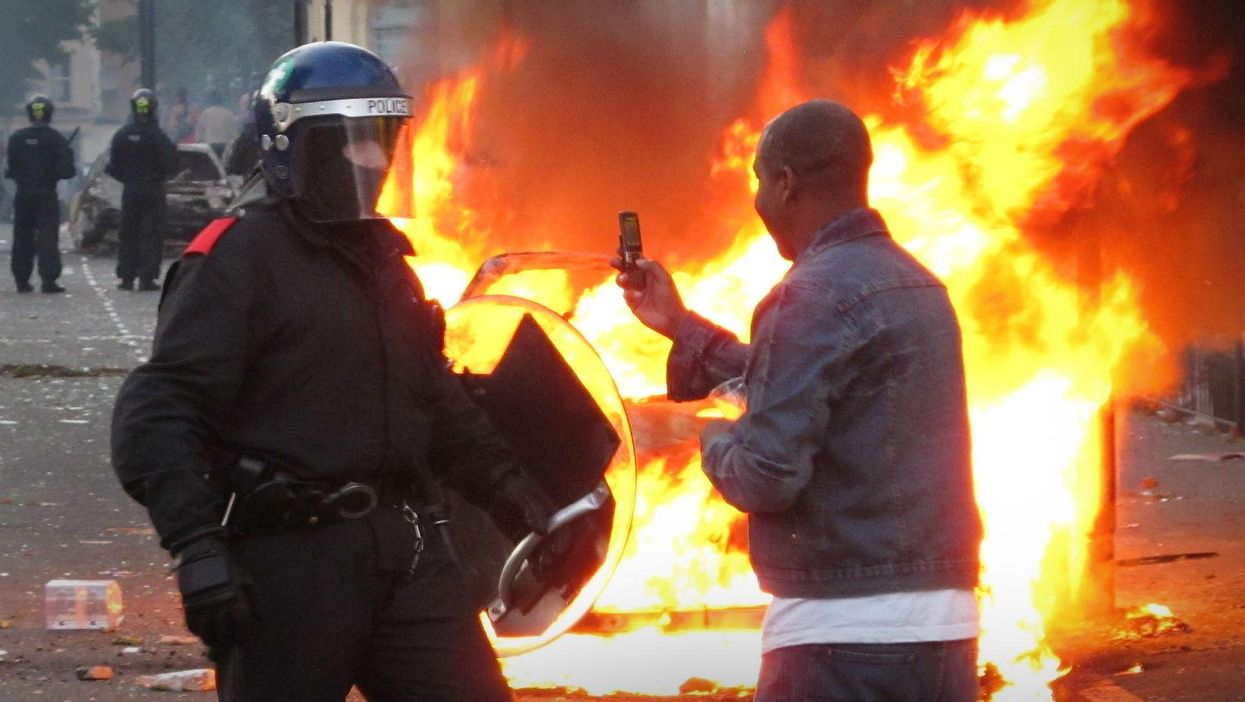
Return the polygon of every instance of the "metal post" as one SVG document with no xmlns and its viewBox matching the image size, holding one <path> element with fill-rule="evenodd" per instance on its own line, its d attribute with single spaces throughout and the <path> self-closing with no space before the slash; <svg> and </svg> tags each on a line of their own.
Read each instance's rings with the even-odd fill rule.
<svg viewBox="0 0 1245 702">
<path fill-rule="evenodd" d="M 1245 434 L 1245 395 L 1245 340 L 1239 340 L 1235 346 L 1234 363 L 1235 371 L 1234 376 L 1235 384 L 1235 400 L 1234 425 L 1231 433 L 1234 438 L 1242 438 Z"/>
<path fill-rule="evenodd" d="M 156 89 L 155 25 L 155 0 L 139 0 L 138 10 L 141 75 L 141 86 L 152 90 Z"/>
<path fill-rule="evenodd" d="M 1089 596 L 1084 599 L 1088 613 L 1109 614 L 1115 609 L 1115 585 L 1116 567 L 1114 550 L 1117 514 L 1118 472 L 1115 399 L 1112 395 L 1099 412 L 1101 424 L 1101 491 L 1100 508 L 1093 525 L 1090 537 Z"/>
<path fill-rule="evenodd" d="M 308 15 L 308 0 L 294 0 L 293 10 L 294 14 L 294 36 L 295 46 L 301 46 L 308 43 L 309 36 Z"/>
<path fill-rule="evenodd" d="M 324 0 L 324 41 L 332 41 L 332 25 L 333 21 L 332 4 L 332 0 Z"/>
</svg>

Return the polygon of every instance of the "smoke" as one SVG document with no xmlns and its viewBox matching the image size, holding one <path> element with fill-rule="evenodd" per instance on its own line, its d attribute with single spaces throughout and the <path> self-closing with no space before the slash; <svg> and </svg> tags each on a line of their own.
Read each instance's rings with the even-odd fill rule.
<svg viewBox="0 0 1245 702">
<path fill-rule="evenodd" d="M 630 3 L 515 3 L 503 23 L 528 43 L 529 51 L 515 70 L 489 75 L 479 97 L 473 159 L 484 171 L 472 186 L 504 197 L 504 215 L 492 223 L 492 242 L 511 250 L 546 246 L 566 250 L 612 252 L 617 238 L 617 211 L 634 209 L 640 213 L 647 250 L 656 255 L 680 257 L 720 250 L 727 244 L 724 233 L 687 249 L 684 242 L 701 240 L 699 203 L 707 201 L 709 162 L 723 127 L 749 107 L 764 55 L 759 41 L 770 11 L 754 2 L 721 3 L 648 2 Z"/>
<path fill-rule="evenodd" d="M 1174 64 L 1200 70 L 1223 61 L 1229 66 L 1223 79 L 1184 92 L 1162 111 L 1134 130 L 1112 168 L 1100 184 L 1095 206 L 1073 218 L 1069 234 L 1080 239 L 1100 235 L 1104 267 L 1125 270 L 1139 283 L 1147 318 L 1172 351 L 1189 344 L 1239 339 L 1245 329 L 1245 4 L 1229 0 L 1190 2 L 1167 1 L 1157 6 L 1159 30 L 1150 39 L 1151 49 Z"/>
<path fill-rule="evenodd" d="M 617 210 L 639 211 L 648 253 L 675 264 L 721 255 L 736 234 L 726 222 L 737 222 L 752 204 L 746 181 L 710 177 L 710 161 L 719 151 L 722 131 L 736 118 L 748 117 L 756 126 L 774 115 L 756 114 L 758 86 L 766 64 L 765 27 L 780 9 L 788 8 L 802 71 L 801 80 L 809 95 L 836 99 L 892 122 L 912 122 L 894 98 L 892 69 L 905 65 L 917 40 L 945 34 L 965 12 L 989 12 L 1007 18 L 1026 12 L 1027 2 L 896 0 L 880 3 L 727 0 L 713 3 L 645 0 L 638 2 L 556 3 L 506 3 L 493 31 L 474 34 L 481 53 L 507 28 L 529 41 L 529 54 L 512 72 L 490 74 L 480 94 L 471 173 L 466 191 L 490 199 L 493 250 L 550 248 L 606 252 L 615 246 Z M 1224 79 L 1189 90 L 1135 130 L 1095 191 L 1056 222 L 1031 226 L 1026 235 L 1062 269 L 1088 286 L 1118 270 L 1130 274 L 1140 288 L 1145 316 L 1173 352 L 1194 339 L 1239 335 L 1245 323 L 1245 183 L 1245 4 L 1232 0 L 1155 0 L 1153 31 L 1143 39 L 1158 57 L 1200 71 L 1217 62 L 1226 68 Z"/>
</svg>

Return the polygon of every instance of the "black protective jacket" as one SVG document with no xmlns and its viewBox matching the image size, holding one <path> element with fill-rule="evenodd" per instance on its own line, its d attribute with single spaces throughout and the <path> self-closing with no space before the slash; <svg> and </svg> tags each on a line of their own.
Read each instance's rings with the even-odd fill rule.
<svg viewBox="0 0 1245 702">
<path fill-rule="evenodd" d="M 54 191 L 58 180 L 73 178 L 75 174 L 73 153 L 66 139 L 56 130 L 45 124 L 36 124 L 14 131 L 8 142 L 6 176 L 15 180 L 19 190 L 40 191 Z"/>
<path fill-rule="evenodd" d="M 357 223 L 342 231 L 302 221 L 284 202 L 264 202 L 251 207 L 210 248 L 193 242 L 168 288 L 159 317 L 152 357 L 128 376 L 117 397 L 112 426 L 112 463 L 126 491 L 147 508 L 166 549 L 219 528 L 225 496 L 214 478 L 230 471 L 239 454 L 259 457 L 307 479 L 329 481 L 401 482 L 419 498 L 432 499 L 436 481 L 448 484 L 473 502 L 482 503 L 501 475 L 517 467 L 510 451 L 444 364 L 436 315 L 404 257 L 413 253 L 407 240 L 386 221 Z"/>
<path fill-rule="evenodd" d="M 105 172 L 126 186 L 163 185 L 165 180 L 175 175 L 178 164 L 177 148 L 156 124 L 147 122 L 130 122 L 117 131 L 111 140 L 109 161 Z"/>
</svg>

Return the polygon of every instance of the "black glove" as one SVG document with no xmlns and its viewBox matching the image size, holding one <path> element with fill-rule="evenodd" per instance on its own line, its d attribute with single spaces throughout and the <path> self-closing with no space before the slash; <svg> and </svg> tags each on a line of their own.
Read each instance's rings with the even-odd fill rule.
<svg viewBox="0 0 1245 702">
<path fill-rule="evenodd" d="M 499 527 L 510 538 L 516 542 L 531 532 L 543 535 L 547 533 L 548 522 L 556 510 L 555 506 L 547 494 L 538 484 L 521 472 L 511 471 L 501 478 L 492 489 L 489 496 L 490 512 Z"/>
<path fill-rule="evenodd" d="M 548 534 L 548 523 L 556 511 L 555 505 L 541 486 L 522 473 L 516 471 L 506 474 L 491 491 L 492 512 L 499 526 L 516 543 L 531 531 L 545 537 L 528 559 L 532 574 L 538 580 L 558 585 L 567 579 L 565 571 L 569 560 L 585 538 L 582 518 Z"/>
<path fill-rule="evenodd" d="M 230 556 L 223 542 L 215 536 L 205 536 L 189 543 L 176 553 L 176 572 L 188 629 L 200 638 L 213 650 L 227 649 L 245 642 L 258 618 L 251 605 L 250 586 Z"/>
</svg>

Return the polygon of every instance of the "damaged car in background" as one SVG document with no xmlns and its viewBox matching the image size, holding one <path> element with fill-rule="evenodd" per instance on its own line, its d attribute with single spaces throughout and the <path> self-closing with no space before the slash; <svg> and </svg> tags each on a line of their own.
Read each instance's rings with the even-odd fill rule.
<svg viewBox="0 0 1245 702">
<path fill-rule="evenodd" d="M 166 246 L 180 248 L 212 220 L 221 216 L 237 194 L 227 177 L 223 164 L 207 144 L 178 144 L 178 172 L 166 181 L 167 223 Z M 110 253 L 116 249 L 121 215 L 122 184 L 105 173 L 110 155 L 106 150 L 97 158 L 88 171 L 83 187 L 71 200 L 67 220 L 68 231 L 75 246 L 80 250 L 92 253 Z"/>
</svg>

